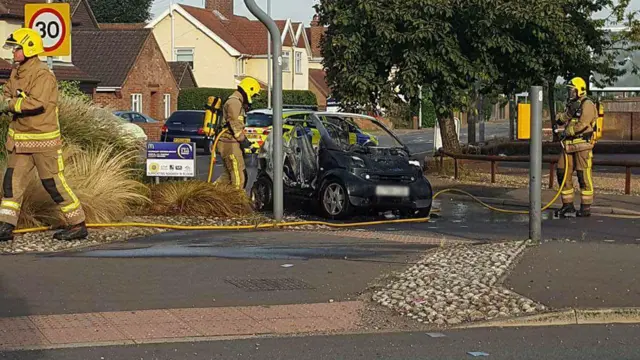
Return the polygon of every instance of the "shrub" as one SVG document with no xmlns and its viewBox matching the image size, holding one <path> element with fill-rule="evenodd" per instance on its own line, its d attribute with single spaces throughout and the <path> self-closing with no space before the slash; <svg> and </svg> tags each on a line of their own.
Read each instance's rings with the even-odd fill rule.
<svg viewBox="0 0 640 360">
<path fill-rule="evenodd" d="M 178 100 L 178 110 L 201 110 L 209 96 L 215 96 L 220 97 L 225 100 L 236 90 L 232 89 L 209 88 L 194 88 L 181 90 Z M 317 105 L 317 100 L 315 95 L 312 91 L 294 90 L 283 90 L 283 105 Z M 263 91 L 260 96 L 256 98 L 252 105 L 253 109 L 266 108 L 268 104 L 267 94 Z"/>
<path fill-rule="evenodd" d="M 232 217 L 248 215 L 252 213 L 250 202 L 244 191 L 227 185 L 221 185 L 198 181 L 188 181 L 186 182 L 168 182 L 155 185 L 150 188 L 151 203 L 149 210 L 149 215 L 162 215 L 173 216 L 178 215 L 216 217 Z"/>
<path fill-rule="evenodd" d="M 138 153 L 133 151 L 116 153 L 112 147 L 96 148 L 89 151 L 85 151 L 75 146 L 70 146 L 64 149 L 63 156 L 65 160 L 65 177 L 69 185 L 81 202 L 87 217 L 87 222 L 94 223 L 107 223 L 121 220 L 126 216 L 132 214 L 133 210 L 149 202 L 145 186 L 134 179 L 136 171 L 129 166 Z M 65 223 L 62 214 L 48 193 L 44 189 L 36 173 L 36 171 L 29 182 L 23 201 L 23 205 L 19 221 L 19 227 L 25 227 L 48 225 L 59 225 Z"/>
</svg>

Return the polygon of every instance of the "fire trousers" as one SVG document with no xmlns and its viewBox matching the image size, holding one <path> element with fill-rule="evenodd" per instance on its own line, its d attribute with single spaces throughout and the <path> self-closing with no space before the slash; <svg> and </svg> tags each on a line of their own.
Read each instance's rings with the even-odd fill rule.
<svg viewBox="0 0 640 360">
<path fill-rule="evenodd" d="M 221 139 L 218 144 L 217 150 L 222 158 L 225 170 L 215 182 L 216 183 L 229 184 L 239 189 L 244 189 L 247 175 L 246 174 L 246 169 L 244 161 L 243 152 L 238 142 L 234 140 L 226 140 L 226 142 Z"/>
<path fill-rule="evenodd" d="M 0 221 L 17 226 L 25 191 L 31 179 L 33 168 L 37 169 L 38 174 L 45 189 L 61 210 L 68 225 L 76 225 L 85 221 L 85 215 L 80 202 L 69 186 L 64 176 L 64 164 L 61 149 L 40 153 L 9 153 L 8 161 L 3 183 L 3 196 L 0 206 Z"/>
<path fill-rule="evenodd" d="M 573 172 L 576 171 L 579 184 L 581 191 L 581 204 L 586 205 L 592 205 L 594 198 L 594 192 L 592 174 L 592 168 L 593 154 L 592 150 L 588 150 L 580 151 L 568 154 L 568 163 L 565 164 L 565 154 L 563 150 L 558 163 L 558 180 L 560 185 L 566 171 L 567 177 L 561 194 L 563 204 L 569 204 L 574 202 Z"/>
</svg>

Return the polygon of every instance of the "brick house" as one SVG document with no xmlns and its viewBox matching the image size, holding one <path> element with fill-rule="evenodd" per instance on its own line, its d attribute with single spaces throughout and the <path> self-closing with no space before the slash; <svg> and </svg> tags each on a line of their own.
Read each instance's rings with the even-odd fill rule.
<svg viewBox="0 0 640 360">
<path fill-rule="evenodd" d="M 113 30 L 79 31 L 74 34 L 73 56 L 78 67 L 101 80 L 95 91 L 94 98 L 95 103 L 117 110 L 127 110 L 140 112 L 160 121 L 159 125 L 153 127 L 153 133 L 146 132 L 150 139 L 155 141 L 163 120 L 167 119 L 176 109 L 179 90 L 171 69 L 164 57 L 152 32 L 146 29 L 137 29 L 133 30 Z M 150 131 L 149 126 L 142 124 L 146 131 Z"/>
<path fill-rule="evenodd" d="M 0 38 L 3 41 L 8 37 L 10 33 L 24 26 L 24 8 L 27 3 L 45 3 L 47 0 L 0 0 Z M 85 93 L 91 95 L 98 84 L 99 80 L 83 71 L 74 64 L 72 56 L 66 56 L 62 57 L 54 57 L 53 70 L 58 80 L 71 81 L 78 81 L 81 89 Z M 70 3 L 72 30 L 72 47 L 74 46 L 73 41 L 76 30 L 87 29 L 98 29 L 98 24 L 87 0 L 69 0 L 65 2 Z M 11 51 L 0 48 L 0 84 L 3 84 L 10 75 L 12 64 L 12 56 Z"/>
</svg>

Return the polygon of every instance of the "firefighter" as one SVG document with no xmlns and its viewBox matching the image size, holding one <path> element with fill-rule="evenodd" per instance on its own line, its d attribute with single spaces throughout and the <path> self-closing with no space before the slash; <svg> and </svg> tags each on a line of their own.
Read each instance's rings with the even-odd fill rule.
<svg viewBox="0 0 640 360">
<path fill-rule="evenodd" d="M 233 185 L 238 189 L 244 189 L 246 184 L 247 176 L 244 160 L 244 149 L 250 148 L 252 144 L 246 137 L 244 133 L 246 110 L 253 102 L 253 98 L 260 93 L 260 84 L 255 78 L 247 77 L 241 81 L 236 90 L 227 100 L 223 106 L 223 111 L 224 125 L 229 130 L 221 135 L 217 149 L 223 160 L 223 164 L 225 168 L 225 172 L 217 179 L 215 183 L 225 183 Z"/>
<path fill-rule="evenodd" d="M 595 103 L 587 97 L 586 83 L 581 77 L 575 77 L 568 83 L 568 100 L 565 112 L 559 115 L 556 123 L 561 126 L 565 126 L 563 131 L 556 130 L 563 144 L 563 150 L 558 163 L 558 180 L 561 184 L 566 172 L 567 179 L 561 193 L 563 205 L 561 209 L 555 212 L 556 217 L 567 217 L 571 216 L 584 217 L 590 216 L 590 208 L 594 199 L 594 192 L 592 174 L 593 149 L 595 142 L 595 128 L 598 115 Z M 580 210 L 576 211 L 574 204 L 573 171 L 576 170 L 581 193 L 581 203 Z M 565 164 L 565 154 L 569 160 Z"/>
<path fill-rule="evenodd" d="M 0 97 L 0 113 L 11 113 L 12 119 L 9 128 L 6 143 L 8 154 L 7 167 L 3 181 L 3 196 L 0 206 L 0 241 L 8 241 L 13 239 L 13 232 L 17 224 L 23 200 L 25 189 L 31 179 L 32 169 L 36 169 L 43 186 L 62 212 L 68 226 L 54 234 L 54 239 L 67 241 L 87 238 L 88 234 L 85 224 L 85 215 L 80 202 L 67 183 L 64 176 L 64 164 L 62 154 L 62 143 L 58 118 L 58 88 L 55 75 L 37 56 L 44 52 L 43 41 L 38 32 L 28 28 L 15 30 L 6 40 L 4 48 L 12 51 L 15 65 Z"/>
</svg>

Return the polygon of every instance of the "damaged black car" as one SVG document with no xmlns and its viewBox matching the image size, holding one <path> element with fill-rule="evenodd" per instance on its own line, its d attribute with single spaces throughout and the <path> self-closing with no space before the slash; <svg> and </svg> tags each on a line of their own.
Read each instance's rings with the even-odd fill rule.
<svg viewBox="0 0 640 360">
<path fill-rule="evenodd" d="M 331 219 L 345 219 L 357 212 L 378 213 L 392 211 L 404 216 L 417 217 L 428 217 L 432 206 L 432 188 L 422 169 L 420 162 L 412 159 L 407 146 L 399 138 L 373 117 L 358 114 L 311 112 L 305 119 L 286 119 L 283 128 L 284 151 L 283 168 L 284 196 L 288 201 L 294 198 L 310 200 L 321 216 Z M 272 150 L 272 132 L 266 140 L 258 155 L 258 174 L 251 190 L 251 198 L 256 211 L 270 210 L 273 205 L 273 165 Z"/>
</svg>

